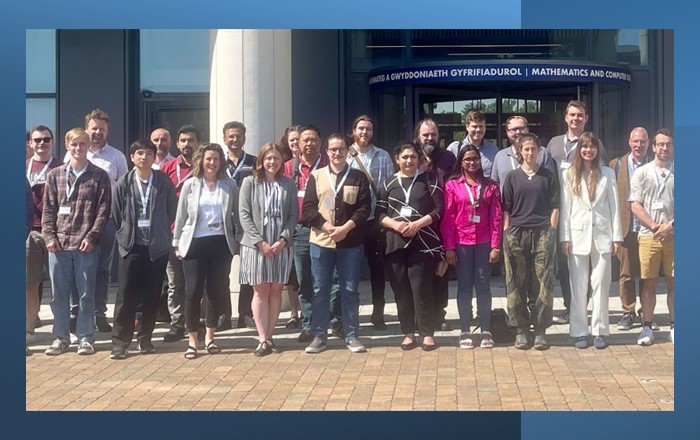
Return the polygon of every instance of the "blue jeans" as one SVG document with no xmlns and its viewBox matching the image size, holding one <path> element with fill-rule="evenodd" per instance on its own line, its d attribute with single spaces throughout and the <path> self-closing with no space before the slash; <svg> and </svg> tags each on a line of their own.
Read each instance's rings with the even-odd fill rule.
<svg viewBox="0 0 700 440">
<path fill-rule="evenodd" d="M 94 299 L 96 316 L 106 316 L 107 308 L 107 301 L 114 250 L 116 239 L 116 226 L 114 220 L 110 217 L 105 225 L 98 249 L 99 250 L 98 265 L 96 272 Z M 71 293 L 71 314 L 73 317 L 77 316 L 78 305 L 78 294 L 74 289 Z"/>
<path fill-rule="evenodd" d="M 472 314 L 472 298 L 473 290 L 476 290 L 478 316 L 479 318 L 481 331 L 491 331 L 490 322 L 492 297 L 490 287 L 491 267 L 489 263 L 489 256 L 491 248 L 490 242 L 476 245 L 457 245 L 456 249 L 457 259 L 456 269 L 458 278 L 457 301 L 461 330 L 467 333 L 470 329 L 470 322 Z"/>
<path fill-rule="evenodd" d="M 361 264 L 364 257 L 364 249 L 362 245 L 353 248 L 341 249 L 324 248 L 314 244 L 310 244 L 311 269 L 313 274 L 313 290 L 311 327 L 316 336 L 326 340 L 330 317 L 327 312 L 331 306 L 331 293 L 333 285 L 334 274 L 337 270 L 339 290 L 338 294 L 341 304 L 343 326 L 347 340 L 357 337 L 357 333 L 359 325 L 359 306 L 360 302 L 358 288 L 359 280 L 361 273 Z"/>
<path fill-rule="evenodd" d="M 95 301 L 94 297 L 95 289 L 95 275 L 97 270 L 99 249 L 95 248 L 88 253 L 77 250 L 61 251 L 49 254 L 48 262 L 49 266 L 49 273 L 52 285 L 52 293 L 51 308 L 54 316 L 53 329 L 53 336 L 69 344 L 70 342 L 69 326 L 70 318 L 70 305 L 71 293 L 74 289 L 79 295 L 76 330 L 80 339 L 86 338 L 90 341 L 93 341 L 94 327 Z"/>
<path fill-rule="evenodd" d="M 302 328 L 306 331 L 311 331 L 312 302 L 314 291 L 313 276 L 311 266 L 311 260 L 309 248 L 310 228 L 306 227 L 300 227 L 296 232 L 293 239 L 294 264 L 299 286 L 298 293 L 302 319 Z M 335 274 L 331 292 L 330 307 L 330 321 L 333 329 L 342 328 L 341 303 L 338 295 L 339 287 L 338 288 L 337 274 Z"/>
</svg>

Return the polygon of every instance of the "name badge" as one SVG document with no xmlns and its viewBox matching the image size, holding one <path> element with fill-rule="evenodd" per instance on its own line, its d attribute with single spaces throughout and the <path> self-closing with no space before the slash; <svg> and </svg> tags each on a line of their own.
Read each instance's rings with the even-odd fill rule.
<svg viewBox="0 0 700 440">
<path fill-rule="evenodd" d="M 138 222 L 138 227 L 141 228 L 150 228 L 150 220 L 148 219 L 139 219 Z"/>
<path fill-rule="evenodd" d="M 401 216 L 408 218 L 410 218 L 412 214 L 412 209 L 409 207 L 405 206 L 401 208 L 400 212 Z"/>
<path fill-rule="evenodd" d="M 571 165 L 571 163 L 565 160 L 561 162 L 560 167 L 563 171 L 564 170 L 568 169 Z"/>
<path fill-rule="evenodd" d="M 62 205 L 64 206 L 60 206 L 58 212 L 59 215 L 69 215 L 71 212 L 71 207 L 66 205 Z"/>
<path fill-rule="evenodd" d="M 220 222 L 216 222 L 214 223 L 209 223 L 208 226 L 211 232 L 212 231 L 217 231 L 221 230 L 221 224 Z"/>
<path fill-rule="evenodd" d="M 480 223 L 480 216 L 478 215 L 471 215 L 470 217 L 470 221 L 474 223 Z"/>
<path fill-rule="evenodd" d="M 664 208 L 663 202 L 659 201 L 656 201 L 652 203 L 651 209 L 654 210 L 663 210 Z"/>
<path fill-rule="evenodd" d="M 300 198 L 304 198 L 305 194 L 305 190 L 299 190 L 298 193 L 298 197 Z"/>
<path fill-rule="evenodd" d="M 334 209 L 334 201 L 330 196 L 326 196 L 325 198 L 324 196 L 324 201 L 326 208 L 326 209 L 330 210 Z"/>
</svg>

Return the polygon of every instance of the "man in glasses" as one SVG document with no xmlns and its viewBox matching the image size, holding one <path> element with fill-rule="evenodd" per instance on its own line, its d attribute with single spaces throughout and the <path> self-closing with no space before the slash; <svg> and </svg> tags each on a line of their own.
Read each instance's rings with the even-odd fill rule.
<svg viewBox="0 0 700 440">
<path fill-rule="evenodd" d="M 51 156 L 54 143 L 52 131 L 46 126 L 38 125 L 30 130 L 29 144 L 32 154 L 26 161 L 26 175 L 31 187 L 33 207 L 33 219 L 31 231 L 26 241 L 26 343 L 29 344 L 35 341 L 35 330 L 37 319 L 37 315 L 40 309 L 41 294 L 40 287 L 44 268 L 48 266 L 48 253 L 45 242 L 41 234 L 41 224 L 43 212 L 43 199 L 47 175 L 50 170 L 61 165 L 61 161 Z"/>
</svg>

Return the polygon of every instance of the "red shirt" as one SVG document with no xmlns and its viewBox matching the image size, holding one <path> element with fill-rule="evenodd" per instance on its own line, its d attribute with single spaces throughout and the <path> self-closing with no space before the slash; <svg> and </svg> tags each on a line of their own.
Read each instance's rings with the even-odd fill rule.
<svg viewBox="0 0 700 440">
<path fill-rule="evenodd" d="M 171 180 L 175 186 L 178 199 L 184 182 L 184 181 L 191 177 L 192 173 L 192 167 L 184 162 L 182 156 L 179 156 L 174 160 L 169 161 L 162 166 L 161 169 Z"/>
<path fill-rule="evenodd" d="M 299 158 L 299 168 L 296 170 L 293 169 L 293 165 L 294 159 L 291 159 L 285 163 L 284 174 L 294 180 L 297 186 L 298 194 L 299 214 L 299 221 L 301 224 L 302 215 L 301 215 L 306 186 L 310 175 L 313 170 L 326 166 L 329 162 L 328 156 L 319 152 L 319 156 L 311 166 L 307 165 L 302 158 Z"/>
</svg>

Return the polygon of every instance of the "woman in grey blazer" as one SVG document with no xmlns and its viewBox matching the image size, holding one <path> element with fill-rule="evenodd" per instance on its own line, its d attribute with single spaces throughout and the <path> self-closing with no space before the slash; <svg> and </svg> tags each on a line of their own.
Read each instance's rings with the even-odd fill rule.
<svg viewBox="0 0 700 440">
<path fill-rule="evenodd" d="M 277 350 L 272 340 L 275 326 L 280 313 L 282 288 L 288 280 L 293 259 L 291 244 L 298 216 L 297 189 L 293 180 L 283 175 L 283 152 L 280 146 L 273 143 L 267 143 L 262 148 L 258 156 L 255 169 L 252 176 L 245 178 L 242 183 L 239 210 L 242 228 L 240 282 L 252 285 L 254 292 L 252 308 L 259 337 L 259 344 L 255 351 L 255 356 L 265 356 Z"/>
<path fill-rule="evenodd" d="M 223 310 L 225 298 L 229 293 L 229 275 L 232 258 L 238 251 L 236 231 L 240 229 L 236 212 L 238 205 L 238 186 L 226 173 L 224 152 L 220 144 L 208 143 L 202 146 L 194 158 L 193 177 L 185 181 L 179 200 L 173 236 L 173 245 L 176 249 L 176 255 L 183 260 L 183 269 L 185 280 L 185 325 L 189 335 L 189 345 L 185 354 L 186 359 L 195 359 L 197 355 L 198 333 L 201 301 L 205 283 L 207 288 L 205 349 L 211 354 L 220 353 L 220 348 L 213 342 L 219 316 Z"/>
<path fill-rule="evenodd" d="M 562 179 L 561 227 L 560 236 L 563 252 L 567 256 L 570 274 L 571 292 L 570 335 L 575 338 L 575 347 L 585 349 L 588 345 L 587 297 L 589 282 L 592 287 L 592 311 L 591 332 L 594 337 L 593 343 L 596 348 L 602 349 L 608 346 L 604 338 L 609 334 L 608 299 L 611 281 L 611 256 L 619 252 L 623 240 L 618 201 L 617 187 L 613 170 L 600 164 L 602 148 L 600 141 L 588 131 L 579 137 L 579 145 L 574 154 L 571 166 L 564 171 Z"/>
</svg>

